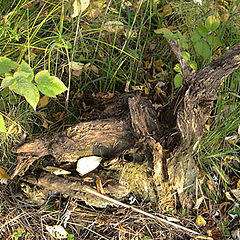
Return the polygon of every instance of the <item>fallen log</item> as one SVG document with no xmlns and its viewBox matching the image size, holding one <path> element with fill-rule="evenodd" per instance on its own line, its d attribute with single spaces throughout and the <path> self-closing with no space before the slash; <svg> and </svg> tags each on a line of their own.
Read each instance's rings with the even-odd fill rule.
<svg viewBox="0 0 240 240">
<path fill-rule="evenodd" d="M 198 174 L 198 168 L 193 157 L 193 146 L 203 135 L 206 122 L 210 115 L 216 95 L 216 89 L 221 84 L 223 79 L 233 72 L 240 65 L 240 44 L 231 50 L 223 56 L 216 60 L 200 71 L 195 72 L 186 64 L 176 41 L 169 41 L 170 46 L 178 58 L 184 77 L 182 90 L 180 91 L 181 95 L 176 97 L 175 105 L 170 105 L 166 111 L 172 113 L 166 116 L 172 116 L 181 135 L 181 142 L 175 145 L 176 147 L 173 152 L 173 157 L 167 161 L 167 157 L 163 153 L 163 147 L 167 148 L 166 140 L 171 130 L 167 128 L 167 124 L 159 122 L 157 115 L 150 102 L 147 98 L 140 95 L 126 95 L 121 97 L 119 101 L 115 99 L 111 102 L 112 106 L 104 110 L 102 116 L 97 120 L 80 123 L 52 136 L 47 136 L 25 143 L 14 150 L 18 158 L 18 163 L 11 177 L 13 178 L 19 175 L 24 175 L 34 162 L 36 160 L 44 156 L 50 155 L 54 157 L 53 165 L 60 165 L 66 162 L 74 163 L 81 157 L 94 155 L 101 156 L 106 159 L 110 159 L 120 155 L 125 151 L 132 149 L 133 147 L 142 149 L 139 154 L 135 152 L 135 159 L 139 159 L 136 155 L 142 154 L 147 156 L 143 162 L 147 161 L 153 170 L 150 176 L 153 180 L 159 203 L 170 197 L 173 191 L 178 193 L 181 204 L 185 208 L 191 208 L 193 204 L 194 188 Z M 166 114 L 162 111 L 161 115 Z"/>
</svg>

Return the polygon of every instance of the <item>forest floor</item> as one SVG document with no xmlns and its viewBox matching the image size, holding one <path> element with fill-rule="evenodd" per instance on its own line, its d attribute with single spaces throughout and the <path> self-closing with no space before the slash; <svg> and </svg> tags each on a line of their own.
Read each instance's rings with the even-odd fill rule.
<svg viewBox="0 0 240 240">
<path fill-rule="evenodd" d="M 217 97 L 212 100 L 213 106 L 203 124 L 202 134 L 191 149 L 191 154 L 197 167 L 194 192 L 190 207 L 183 205 L 176 189 L 171 189 L 171 194 L 161 198 L 156 194 L 165 188 L 157 189 L 153 169 L 156 171 L 154 150 L 158 149 L 168 165 L 180 146 L 187 152 L 188 144 L 181 146 L 182 130 L 166 109 L 177 112 L 182 102 L 186 72 L 169 42 L 177 41 L 184 62 L 197 72 L 236 47 L 240 41 L 240 1 L 224 0 L 209 1 L 179 0 L 174 1 L 138 0 L 42 0 L 32 1 L 26 0 L 2 1 L 0 8 L 0 151 L 0 239 L 128 239 L 140 240 L 155 239 L 240 239 L 240 233 L 240 89 L 240 68 L 234 71 L 215 89 Z M 79 169 L 73 169 L 80 157 L 90 156 L 94 166 L 87 170 L 86 164 Z M 43 83 L 39 73 L 47 72 L 52 85 Z M 87 144 L 98 142 L 104 137 L 104 147 Z M 22 78 L 28 85 L 20 88 L 17 81 Z M 160 145 L 156 141 L 155 134 L 161 136 Z M 143 138 L 138 136 L 150 133 L 149 138 Z M 80 177 L 78 171 L 87 171 Z M 27 80 L 31 74 L 31 85 Z"/>
</svg>

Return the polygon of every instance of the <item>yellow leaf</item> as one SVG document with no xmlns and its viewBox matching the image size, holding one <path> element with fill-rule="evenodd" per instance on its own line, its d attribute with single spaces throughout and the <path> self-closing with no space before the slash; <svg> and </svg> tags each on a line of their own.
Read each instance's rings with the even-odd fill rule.
<svg viewBox="0 0 240 240">
<path fill-rule="evenodd" d="M 240 189 L 240 178 L 237 183 L 237 189 Z"/>
<path fill-rule="evenodd" d="M 3 168 L 0 167 L 0 180 L 6 180 L 10 179 L 10 177 Z"/>
<path fill-rule="evenodd" d="M 75 0 L 73 4 L 73 14 L 70 16 L 73 18 L 78 16 L 78 15 L 83 13 L 88 7 L 90 3 L 90 0 Z"/>
<path fill-rule="evenodd" d="M 22 130 L 20 126 L 21 125 L 13 124 L 8 128 L 8 133 L 14 135 L 20 134 Z"/>
<path fill-rule="evenodd" d="M 207 225 L 206 224 L 206 220 L 200 215 L 198 215 L 196 219 L 196 223 L 199 227 Z"/>
</svg>

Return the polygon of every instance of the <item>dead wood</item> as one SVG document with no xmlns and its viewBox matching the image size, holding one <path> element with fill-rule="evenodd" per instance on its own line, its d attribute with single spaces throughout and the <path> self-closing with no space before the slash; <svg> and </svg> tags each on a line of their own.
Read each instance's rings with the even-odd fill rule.
<svg viewBox="0 0 240 240">
<path fill-rule="evenodd" d="M 175 53 L 180 62 L 184 77 L 181 101 L 177 104 L 178 107 L 176 111 L 177 119 L 177 125 L 182 136 L 182 144 L 175 151 L 174 157 L 168 166 L 168 170 L 170 185 L 173 190 L 177 191 L 181 202 L 182 206 L 191 209 L 193 202 L 193 198 L 196 185 L 196 179 L 198 176 L 198 168 L 193 156 L 193 146 L 199 139 L 204 134 L 205 124 L 211 113 L 217 94 L 216 90 L 221 84 L 223 79 L 230 75 L 235 69 L 237 69 L 240 63 L 240 44 L 236 47 L 198 72 L 191 71 L 184 60 L 179 49 L 176 41 L 169 41 L 174 53 Z"/>
<path fill-rule="evenodd" d="M 75 163 L 80 157 L 94 155 L 101 156 L 105 158 L 112 158 L 118 156 L 124 151 L 136 147 L 143 146 L 143 150 L 142 154 L 146 155 L 145 161 L 152 161 L 153 171 L 151 176 L 155 185 L 155 190 L 158 194 L 160 201 L 165 197 L 170 195 L 172 191 L 177 191 L 183 207 L 191 208 L 193 203 L 194 189 L 196 182 L 198 171 L 193 155 L 193 144 L 203 135 L 205 124 L 211 112 L 216 95 L 216 89 L 221 84 L 222 80 L 234 71 L 240 65 L 240 45 L 230 51 L 219 59 L 214 61 L 202 70 L 195 72 L 186 64 L 176 41 L 169 41 L 173 51 L 176 55 L 180 63 L 184 78 L 181 94 L 175 102 L 175 106 L 168 110 L 172 116 L 176 116 L 175 122 L 181 134 L 182 138 L 181 144 L 174 150 L 172 159 L 167 160 L 163 153 L 163 146 L 166 147 L 165 140 L 170 131 L 166 126 L 159 121 L 150 101 L 144 97 L 137 95 L 124 95 L 109 102 L 98 120 L 96 120 L 80 123 L 61 132 L 25 143 L 21 146 L 16 147 L 15 151 L 18 157 L 18 163 L 12 177 L 13 178 L 18 175 L 25 174 L 34 161 L 44 156 L 50 155 L 54 157 L 52 164 L 56 166 L 66 162 Z M 62 181 L 58 177 L 48 176 L 47 185 L 40 181 L 31 182 L 51 190 L 58 190 L 63 193 L 78 198 L 74 191 L 75 184 L 67 182 L 67 178 L 63 180 L 66 185 L 70 185 L 69 189 L 74 189 L 69 192 L 67 189 L 62 189 L 56 181 Z M 147 153 L 150 148 L 151 158 Z"/>
<path fill-rule="evenodd" d="M 240 45 L 231 50 L 227 53 L 218 59 L 214 61 L 204 68 L 195 73 L 196 72 L 191 73 L 190 77 L 188 76 L 189 70 L 185 73 L 186 77 L 183 82 L 185 90 L 183 93 L 183 99 L 177 111 L 177 124 L 183 138 L 184 139 L 192 137 L 196 139 L 202 136 L 205 128 L 205 124 L 211 113 L 213 107 L 213 103 L 217 96 L 217 92 L 216 91 L 222 82 L 223 79 L 230 75 L 233 71 L 239 67 L 240 61 Z M 186 69 L 185 64 L 181 69 Z"/>
</svg>

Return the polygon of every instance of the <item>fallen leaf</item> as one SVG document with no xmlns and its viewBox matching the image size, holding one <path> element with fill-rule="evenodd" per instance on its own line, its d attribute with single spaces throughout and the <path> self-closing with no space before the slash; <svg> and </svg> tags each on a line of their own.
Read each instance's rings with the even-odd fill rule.
<svg viewBox="0 0 240 240">
<path fill-rule="evenodd" d="M 180 220 L 174 217 L 166 217 L 167 220 L 171 222 L 180 222 Z"/>
<path fill-rule="evenodd" d="M 240 189 L 232 189 L 231 191 L 235 198 L 239 201 L 240 201 Z"/>
<path fill-rule="evenodd" d="M 167 5 L 165 7 L 164 5 L 162 16 L 168 16 L 172 14 L 172 10 L 171 6 Z"/>
<path fill-rule="evenodd" d="M 59 112 L 52 114 L 55 119 L 58 120 L 62 120 L 63 116 L 64 116 L 64 112 Z"/>
<path fill-rule="evenodd" d="M 69 64 L 71 70 L 78 71 L 83 69 L 84 65 L 84 63 L 79 62 L 71 61 Z"/>
<path fill-rule="evenodd" d="M 73 14 L 70 16 L 73 18 L 77 17 L 78 15 L 83 13 L 88 7 L 90 3 L 90 0 L 75 0 L 73 4 Z"/>
<path fill-rule="evenodd" d="M 206 224 L 206 220 L 200 215 L 198 215 L 196 219 L 196 224 L 200 227 L 207 225 Z"/>
<path fill-rule="evenodd" d="M 10 179 L 10 177 L 3 168 L 0 167 L 0 181 L 4 183 L 6 181 Z"/>
<path fill-rule="evenodd" d="M 237 189 L 240 189 L 240 178 L 237 183 Z"/>
<path fill-rule="evenodd" d="M 43 169 L 45 170 L 56 175 L 66 175 L 71 174 L 71 172 L 57 167 L 52 166 L 48 166 L 44 168 Z"/>
<path fill-rule="evenodd" d="M 41 97 L 38 104 L 38 108 L 43 108 L 44 107 L 49 103 L 50 99 L 48 96 L 44 96 L 42 97 Z"/>
<path fill-rule="evenodd" d="M 209 189 L 209 190 L 214 191 L 215 189 L 214 184 L 212 180 L 208 180 L 206 183 Z"/>
<path fill-rule="evenodd" d="M 196 202 L 194 207 L 192 208 L 196 210 L 199 209 L 199 208 L 203 201 L 205 197 L 203 196 L 199 198 L 198 198 Z"/>
<path fill-rule="evenodd" d="M 124 30 L 124 24 L 122 22 L 118 21 L 109 21 L 105 23 L 104 28 L 106 31 L 113 33 L 117 31 L 121 31 Z"/>
<path fill-rule="evenodd" d="M 21 126 L 17 124 L 12 124 L 8 129 L 8 133 L 14 135 L 20 134 L 22 131 Z"/>
<path fill-rule="evenodd" d="M 98 177 L 97 176 L 96 183 L 97 191 L 102 194 L 105 194 L 102 184 L 101 179 Z"/>
<path fill-rule="evenodd" d="M 102 159 L 101 157 L 97 156 L 87 156 L 89 157 L 84 157 L 79 159 L 77 163 L 77 166 L 76 171 L 77 171 L 82 175 L 84 175 L 92 171 L 98 167 Z"/>
<path fill-rule="evenodd" d="M 60 239 L 67 238 L 68 234 L 68 232 L 60 225 L 48 226 L 50 225 L 45 225 L 45 226 L 47 230 L 50 234 L 52 236 L 57 239 Z"/>
</svg>

